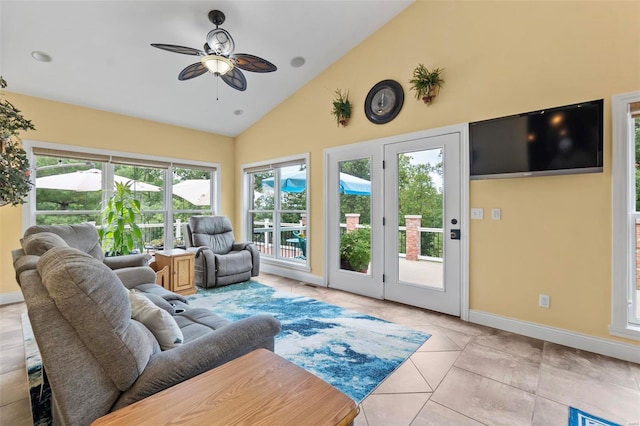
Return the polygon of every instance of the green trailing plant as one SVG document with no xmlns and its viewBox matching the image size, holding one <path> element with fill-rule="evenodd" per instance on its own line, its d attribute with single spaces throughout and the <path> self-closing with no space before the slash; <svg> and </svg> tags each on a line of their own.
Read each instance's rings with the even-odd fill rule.
<svg viewBox="0 0 640 426">
<path fill-rule="evenodd" d="M 105 252 L 106 256 L 116 256 L 129 254 L 136 250 L 141 251 L 144 246 L 144 242 L 141 231 L 136 223 L 136 219 L 140 214 L 140 201 L 135 199 L 129 183 L 124 183 L 116 182 L 114 192 L 108 201 L 106 206 L 101 213 L 102 219 L 102 224 L 98 231 L 102 247 Z"/>
<path fill-rule="evenodd" d="M 336 97 L 333 102 L 333 108 L 331 113 L 335 116 L 338 125 L 346 126 L 351 116 L 351 104 L 349 100 L 349 96 L 348 91 L 343 92 L 339 89 L 335 90 Z"/>
<path fill-rule="evenodd" d="M 411 89 L 416 92 L 416 99 L 422 100 L 427 104 L 431 104 L 438 93 L 444 82 L 441 76 L 444 69 L 436 68 L 430 71 L 422 64 L 419 64 L 417 68 L 413 71 L 413 77 L 409 82 L 411 85 Z"/>
<path fill-rule="evenodd" d="M 340 240 L 340 252 L 341 268 L 356 271 L 367 271 L 371 256 L 371 230 L 367 227 L 362 227 L 342 234 Z"/>
<path fill-rule="evenodd" d="M 0 104 L 0 205 L 10 204 L 14 206 L 24 203 L 24 199 L 32 186 L 30 168 L 26 152 L 21 146 L 19 131 L 36 130 L 31 121 L 24 118 L 19 110 L 6 99 L 1 99 Z M 0 75 L 0 89 L 6 88 L 7 83 Z"/>
</svg>

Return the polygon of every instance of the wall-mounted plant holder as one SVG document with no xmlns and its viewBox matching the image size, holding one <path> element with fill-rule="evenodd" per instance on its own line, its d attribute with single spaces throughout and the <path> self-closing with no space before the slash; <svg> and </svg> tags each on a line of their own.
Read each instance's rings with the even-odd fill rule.
<svg viewBox="0 0 640 426">
<path fill-rule="evenodd" d="M 433 71 L 429 71 L 423 64 L 419 64 L 417 68 L 413 72 L 413 78 L 409 82 L 411 85 L 410 89 L 416 91 L 416 99 L 421 100 L 426 104 L 430 105 L 438 94 L 440 89 L 444 83 L 444 81 L 441 76 L 444 69 L 438 68 L 433 69 Z"/>
<path fill-rule="evenodd" d="M 336 97 L 333 102 L 333 108 L 331 114 L 335 117 L 338 126 L 342 125 L 343 127 L 347 125 L 351 116 L 351 104 L 349 98 L 348 91 L 343 92 L 339 89 L 335 90 Z"/>
</svg>

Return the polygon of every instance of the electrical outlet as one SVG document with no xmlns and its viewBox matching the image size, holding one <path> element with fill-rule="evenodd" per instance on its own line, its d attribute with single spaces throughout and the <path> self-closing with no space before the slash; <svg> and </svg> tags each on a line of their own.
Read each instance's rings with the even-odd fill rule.
<svg viewBox="0 0 640 426">
<path fill-rule="evenodd" d="M 482 220 L 483 218 L 483 209 L 481 208 L 471 208 L 471 219 L 478 220 Z"/>
<path fill-rule="evenodd" d="M 546 308 L 550 308 L 550 296 L 545 294 L 539 294 L 539 307 Z"/>
<path fill-rule="evenodd" d="M 501 212 L 500 208 L 493 208 L 491 212 L 493 221 L 494 220 L 500 220 L 501 218 Z"/>
</svg>

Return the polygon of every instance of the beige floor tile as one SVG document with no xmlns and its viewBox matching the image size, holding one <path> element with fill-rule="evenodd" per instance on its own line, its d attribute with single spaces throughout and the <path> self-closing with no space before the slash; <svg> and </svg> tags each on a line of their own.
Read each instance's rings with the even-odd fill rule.
<svg viewBox="0 0 640 426">
<path fill-rule="evenodd" d="M 355 418 L 352 426 L 368 426 L 368 423 L 363 409 L 360 406 L 360 411 L 357 417 Z"/>
<path fill-rule="evenodd" d="M 432 325 L 426 326 L 418 326 L 414 329 L 432 334 L 431 336 L 417 351 L 421 352 L 424 351 L 430 352 L 431 351 L 459 351 L 462 349 L 450 338 L 446 335 L 442 328 Z"/>
<path fill-rule="evenodd" d="M 493 334 L 497 331 L 489 327 L 484 326 L 467 322 L 455 317 L 448 315 L 442 315 L 433 323 L 436 325 L 463 333 L 472 335 L 476 336 Z"/>
<path fill-rule="evenodd" d="M 532 426 L 541 426 L 560 425 L 567 424 L 569 415 L 569 406 L 537 396 L 536 398 L 534 412 L 532 422 Z"/>
<path fill-rule="evenodd" d="M 631 389 L 620 385 L 592 378 L 575 372 L 544 365 L 540 369 L 540 377 L 537 395 L 573 407 L 583 410 L 591 414 L 619 423 L 624 423 L 638 422 L 640 418 L 640 391 Z"/>
<path fill-rule="evenodd" d="M 416 352 L 409 358 L 414 364 L 426 380 L 430 387 L 435 390 L 456 361 L 461 352 L 457 351 L 448 351 L 444 352 Z"/>
<path fill-rule="evenodd" d="M 29 398 L 26 369 L 18 369 L 6 373 L 0 374 L 0 406 L 10 404 L 25 398 Z"/>
<path fill-rule="evenodd" d="M 391 393 L 430 393 L 432 390 L 413 363 L 410 359 L 406 361 L 383 382 L 375 389 L 374 393 L 378 394 Z"/>
<path fill-rule="evenodd" d="M 24 348 L 22 346 L 0 350 L 0 374 L 6 373 L 15 370 L 26 368 L 25 365 Z"/>
<path fill-rule="evenodd" d="M 479 426 L 483 424 L 430 400 L 421 411 L 411 424 L 411 426 Z"/>
<path fill-rule="evenodd" d="M 483 423 L 495 425 L 514 426 L 527 425 L 531 423 L 535 400 L 535 396 L 524 391 L 458 368 L 454 367 L 434 393 L 431 400 Z"/>
<path fill-rule="evenodd" d="M 22 330 L 22 326 L 18 329 L 8 331 L 4 330 L 0 331 L 0 350 L 4 350 L 10 348 L 24 346 L 24 340 Z"/>
<path fill-rule="evenodd" d="M 451 329 L 443 326 L 439 326 L 445 335 L 457 345 L 460 349 L 464 349 L 467 344 L 476 337 L 475 335 L 462 332 Z"/>
<path fill-rule="evenodd" d="M 639 391 L 640 389 L 640 364 L 633 363 L 629 362 L 629 366 L 636 381 Z"/>
<path fill-rule="evenodd" d="M 464 350 L 455 363 L 455 366 L 492 379 L 518 388 L 531 393 L 535 393 L 537 388 L 540 363 L 530 361 L 526 358 L 510 354 L 490 347 L 477 344 L 473 340 Z"/>
<path fill-rule="evenodd" d="M 420 411 L 429 398 L 430 393 L 413 393 L 409 394 L 372 394 L 363 401 L 362 406 L 364 410 L 368 426 L 408 426 Z"/>
<path fill-rule="evenodd" d="M 32 426 L 33 422 L 31 414 L 30 403 L 28 399 L 23 399 L 7 405 L 0 406 L 0 425 L 21 426 Z"/>
<path fill-rule="evenodd" d="M 600 381 L 606 381 L 637 390 L 637 385 L 628 362 L 601 355 L 548 342 L 545 342 L 544 347 L 543 359 L 542 363 L 545 365 L 568 371 L 574 372 Z"/>
<path fill-rule="evenodd" d="M 492 348 L 517 356 L 526 358 L 533 362 L 539 363 L 542 358 L 543 349 L 544 345 L 544 341 L 503 331 L 499 331 L 495 334 L 479 336 L 473 339 L 473 343 L 478 344 Z"/>
</svg>

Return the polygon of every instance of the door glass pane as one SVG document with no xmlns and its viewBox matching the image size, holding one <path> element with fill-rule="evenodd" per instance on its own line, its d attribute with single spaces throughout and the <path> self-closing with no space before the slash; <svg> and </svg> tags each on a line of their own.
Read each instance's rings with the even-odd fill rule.
<svg viewBox="0 0 640 426">
<path fill-rule="evenodd" d="M 371 252 L 371 189 L 370 185 L 371 173 L 371 161 L 369 157 L 364 159 L 352 160 L 339 162 L 338 168 L 339 172 L 339 182 L 334 183 L 340 187 L 340 230 L 340 269 L 353 271 L 358 273 L 371 274 L 370 268 Z"/>
<path fill-rule="evenodd" d="M 443 148 L 398 154 L 398 258 L 398 281 L 443 289 L 443 272 L 444 268 L 443 239 Z"/>
</svg>

